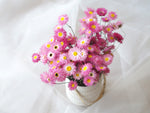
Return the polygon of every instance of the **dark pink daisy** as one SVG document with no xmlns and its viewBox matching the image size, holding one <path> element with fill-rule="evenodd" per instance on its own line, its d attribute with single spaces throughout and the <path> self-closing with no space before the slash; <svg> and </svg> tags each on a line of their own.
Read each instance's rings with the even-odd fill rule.
<svg viewBox="0 0 150 113">
<path fill-rule="evenodd" d="M 95 21 L 93 21 L 89 23 L 88 28 L 93 32 L 97 32 L 99 29 L 99 24 Z"/>
<path fill-rule="evenodd" d="M 108 68 L 104 65 L 97 65 L 96 68 L 97 71 L 104 71 Z"/>
<path fill-rule="evenodd" d="M 40 55 L 38 53 L 34 53 L 32 56 L 32 60 L 34 63 L 40 61 Z"/>
<path fill-rule="evenodd" d="M 105 27 L 104 30 L 105 33 L 111 33 L 113 30 L 112 26 L 109 25 Z"/>
<path fill-rule="evenodd" d="M 98 8 L 96 11 L 99 16 L 105 16 L 107 12 L 108 11 L 104 8 Z"/>
<path fill-rule="evenodd" d="M 61 26 L 62 25 L 66 24 L 68 21 L 68 16 L 65 14 L 60 16 L 59 15 L 58 22 Z"/>
<path fill-rule="evenodd" d="M 107 54 L 103 55 L 103 57 L 105 66 L 106 65 L 108 65 L 112 63 L 113 57 L 111 54 Z"/>
<path fill-rule="evenodd" d="M 102 18 L 101 18 L 103 22 L 109 22 L 110 20 L 110 18 L 108 17 L 104 17 Z"/>
<path fill-rule="evenodd" d="M 75 90 L 77 87 L 77 82 L 75 81 L 70 81 L 68 85 L 69 89 L 71 90 Z"/>
<path fill-rule="evenodd" d="M 108 38 L 107 38 L 110 43 L 111 41 L 111 43 L 115 41 L 115 39 L 113 35 L 112 34 L 108 34 Z"/>
<path fill-rule="evenodd" d="M 123 38 L 120 34 L 115 32 L 114 34 L 113 32 L 113 35 L 115 39 L 116 40 L 121 43 L 122 43 L 123 39 Z"/>
<path fill-rule="evenodd" d="M 83 83 L 87 86 L 92 86 L 94 82 L 94 78 L 89 76 L 85 77 L 84 78 Z"/>
</svg>

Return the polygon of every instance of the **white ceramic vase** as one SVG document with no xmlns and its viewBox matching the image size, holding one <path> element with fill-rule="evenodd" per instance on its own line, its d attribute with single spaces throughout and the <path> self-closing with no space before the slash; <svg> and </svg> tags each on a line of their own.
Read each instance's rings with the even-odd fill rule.
<svg viewBox="0 0 150 113">
<path fill-rule="evenodd" d="M 71 91 L 70 89 L 69 91 L 68 84 L 67 82 L 66 86 L 66 94 L 70 101 L 74 104 L 81 106 L 87 106 L 92 104 L 96 102 L 100 97 L 103 87 L 103 81 L 104 83 L 103 78 L 103 76 L 101 76 L 99 82 L 96 84 L 92 86 L 87 87 L 79 86 L 78 86 L 76 90 Z M 68 82 L 69 80 L 70 79 L 65 80 Z"/>
</svg>

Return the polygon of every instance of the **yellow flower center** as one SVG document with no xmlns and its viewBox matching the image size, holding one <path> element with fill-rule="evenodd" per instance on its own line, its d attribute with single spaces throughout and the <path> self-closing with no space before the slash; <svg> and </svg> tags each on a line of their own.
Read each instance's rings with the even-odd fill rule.
<svg viewBox="0 0 150 113">
<path fill-rule="evenodd" d="M 106 56 L 105 61 L 109 61 L 109 58 L 107 57 Z"/>
<path fill-rule="evenodd" d="M 72 70 L 71 66 L 67 66 L 66 70 L 67 68 L 67 71 L 71 71 Z"/>
<path fill-rule="evenodd" d="M 49 40 L 52 42 L 55 40 L 53 38 Z"/>
<path fill-rule="evenodd" d="M 93 12 L 91 11 L 89 11 L 89 14 L 93 14 Z"/>
<path fill-rule="evenodd" d="M 104 69 L 105 68 L 101 66 L 100 69 Z"/>
<path fill-rule="evenodd" d="M 58 59 L 57 63 L 61 62 L 59 61 Z"/>
<path fill-rule="evenodd" d="M 66 40 L 70 41 L 72 39 L 69 38 Z"/>
<path fill-rule="evenodd" d="M 58 35 L 60 37 L 64 34 L 61 32 L 59 32 Z"/>
<path fill-rule="evenodd" d="M 84 29 L 86 28 L 82 28 L 82 31 L 86 30 Z"/>
<path fill-rule="evenodd" d="M 82 57 L 84 54 L 82 51 L 81 53 Z"/>
<path fill-rule="evenodd" d="M 52 69 L 55 69 L 56 67 L 57 66 L 53 66 Z"/>
<path fill-rule="evenodd" d="M 75 84 L 70 85 L 73 87 L 75 87 Z"/>
<path fill-rule="evenodd" d="M 111 36 L 110 39 L 113 40 L 115 38 Z"/>
<path fill-rule="evenodd" d="M 64 21 L 65 18 L 63 17 L 62 16 L 60 20 L 63 21 Z"/>
<path fill-rule="evenodd" d="M 34 56 L 34 59 L 37 59 L 37 56 Z"/>
<path fill-rule="evenodd" d="M 94 29 L 96 28 L 96 25 L 94 25 L 90 26 Z"/>
<path fill-rule="evenodd" d="M 79 54 L 77 52 L 73 52 L 73 55 L 76 56 Z"/>
<path fill-rule="evenodd" d="M 62 58 L 65 60 L 68 58 L 65 56 Z"/>
<path fill-rule="evenodd" d="M 77 72 L 76 76 L 79 77 L 79 74 Z"/>
<path fill-rule="evenodd" d="M 82 21 L 85 21 L 85 19 L 82 19 Z"/>
<path fill-rule="evenodd" d="M 86 41 L 82 41 L 81 44 L 84 44 L 85 42 Z"/>
<path fill-rule="evenodd" d="M 87 82 L 90 83 L 92 81 L 89 79 L 87 79 Z"/>
<path fill-rule="evenodd" d="M 50 64 L 53 64 L 53 61 L 50 61 Z"/>
<path fill-rule="evenodd" d="M 94 20 L 93 19 L 89 19 L 90 22 Z"/>
<path fill-rule="evenodd" d="M 115 13 L 114 15 L 112 12 L 111 17 L 115 17 Z"/>
<path fill-rule="evenodd" d="M 88 58 L 92 58 L 92 55 L 88 55 Z"/>
<path fill-rule="evenodd" d="M 83 69 L 85 72 L 87 70 L 87 66 L 84 66 Z"/>
<path fill-rule="evenodd" d="M 111 30 L 111 28 L 108 27 L 107 30 L 109 33 Z"/>
<path fill-rule="evenodd" d="M 88 31 L 89 34 L 91 34 L 91 31 Z"/>
<path fill-rule="evenodd" d="M 47 44 L 47 48 L 50 48 L 51 45 L 49 44 Z"/>
<path fill-rule="evenodd" d="M 64 44 L 64 42 L 61 42 L 62 47 Z"/>
<path fill-rule="evenodd" d="M 106 20 L 108 20 L 107 16 L 105 19 Z"/>
<path fill-rule="evenodd" d="M 93 48 L 89 46 L 88 49 L 91 50 Z"/>
</svg>

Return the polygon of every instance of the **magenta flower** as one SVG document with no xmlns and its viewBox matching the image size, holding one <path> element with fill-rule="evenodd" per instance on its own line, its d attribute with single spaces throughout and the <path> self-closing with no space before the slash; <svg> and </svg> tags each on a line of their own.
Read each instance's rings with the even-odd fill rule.
<svg viewBox="0 0 150 113">
<path fill-rule="evenodd" d="M 99 29 L 99 24 L 97 22 L 93 21 L 91 22 L 90 22 L 88 26 L 91 31 L 93 32 L 97 32 Z"/>
<path fill-rule="evenodd" d="M 84 34 L 86 32 L 87 28 L 87 27 L 83 25 L 80 29 L 79 31 L 80 35 Z"/>
<path fill-rule="evenodd" d="M 84 49 L 81 50 L 80 61 L 83 61 L 87 58 L 88 52 Z"/>
<path fill-rule="evenodd" d="M 88 63 L 84 64 L 82 68 L 81 73 L 83 76 L 87 76 L 91 71 L 93 66 L 92 65 L 91 63 Z"/>
<path fill-rule="evenodd" d="M 83 38 L 78 38 L 77 43 L 77 47 L 81 48 L 85 48 L 89 45 L 90 41 L 90 39 L 86 37 L 81 37 Z"/>
<path fill-rule="evenodd" d="M 103 22 L 109 22 L 110 20 L 110 18 L 108 17 L 104 17 L 102 18 L 101 18 Z"/>
<path fill-rule="evenodd" d="M 68 16 L 65 14 L 60 16 L 59 15 L 58 22 L 61 26 L 62 25 L 66 24 L 68 21 Z"/>
<path fill-rule="evenodd" d="M 87 29 L 85 33 L 87 37 L 89 37 L 94 33 L 89 29 Z"/>
<path fill-rule="evenodd" d="M 117 21 L 116 24 L 118 27 L 118 28 L 122 27 L 123 23 L 121 21 Z"/>
<path fill-rule="evenodd" d="M 120 34 L 115 32 L 114 34 L 113 32 L 113 35 L 115 39 L 116 40 L 121 43 L 122 43 L 123 39 L 123 38 Z"/>
<path fill-rule="evenodd" d="M 104 56 L 103 54 L 104 64 L 107 65 L 108 65 L 112 63 L 113 57 L 113 56 L 109 54 L 105 54 Z"/>
<path fill-rule="evenodd" d="M 34 53 L 32 56 L 32 61 L 35 63 L 39 61 L 40 61 L 40 55 L 38 53 Z"/>
<path fill-rule="evenodd" d="M 96 47 L 93 45 L 89 45 L 88 47 L 87 45 L 87 50 L 92 53 L 95 51 Z"/>
<path fill-rule="evenodd" d="M 86 21 L 87 17 L 82 18 L 80 19 L 80 23 L 84 23 L 82 24 L 86 23 Z"/>
<path fill-rule="evenodd" d="M 108 38 L 107 38 L 110 43 L 111 41 L 111 43 L 115 41 L 114 36 L 112 34 L 108 34 Z"/>
<path fill-rule="evenodd" d="M 66 36 L 66 32 L 63 28 L 61 29 L 57 29 L 55 32 L 55 33 L 54 37 L 59 41 L 64 40 L 64 39 Z"/>
<path fill-rule="evenodd" d="M 99 16 L 105 16 L 107 12 L 108 11 L 104 8 L 98 8 L 96 11 Z"/>
<path fill-rule="evenodd" d="M 76 65 L 75 67 L 74 63 L 68 63 L 63 66 L 64 72 L 65 72 L 67 76 L 74 75 L 76 71 Z"/>
<path fill-rule="evenodd" d="M 94 78 L 92 77 L 86 76 L 88 77 L 84 77 L 83 83 L 87 86 L 92 86 L 94 82 Z"/>
<path fill-rule="evenodd" d="M 87 8 L 87 10 L 83 12 L 85 13 L 87 17 L 91 17 L 89 16 L 95 17 L 96 15 L 96 14 L 95 10 L 91 8 Z"/>
<path fill-rule="evenodd" d="M 74 36 L 70 33 L 69 32 L 69 36 L 66 37 L 66 40 L 68 44 L 75 44 L 77 39 L 78 38 Z"/>
<path fill-rule="evenodd" d="M 103 63 L 104 61 L 103 62 L 103 57 L 99 55 L 93 55 L 93 60 L 94 58 L 93 62 L 95 65 L 99 65 Z"/>
<path fill-rule="evenodd" d="M 105 47 L 104 51 L 102 52 L 107 53 L 111 53 L 111 50 L 115 48 L 115 47 L 116 46 L 113 45 Z"/>
<path fill-rule="evenodd" d="M 40 76 L 41 80 L 46 83 L 53 84 L 55 84 L 55 81 L 57 80 L 53 79 L 53 78 L 49 73 L 45 72 L 43 72 Z"/>
<path fill-rule="evenodd" d="M 116 13 L 112 11 L 113 12 L 109 12 L 108 15 L 111 20 L 115 20 L 117 18 L 117 14 Z"/>
<path fill-rule="evenodd" d="M 104 30 L 105 33 L 111 33 L 113 30 L 112 26 L 109 25 L 105 27 Z"/>
<path fill-rule="evenodd" d="M 81 57 L 81 50 L 79 49 L 80 48 L 75 47 L 71 48 L 68 52 L 68 55 L 71 60 L 75 61 L 79 61 Z"/>
<path fill-rule="evenodd" d="M 69 89 L 71 90 L 75 90 L 77 87 L 77 82 L 75 81 L 70 81 L 68 85 Z"/>
<path fill-rule="evenodd" d="M 104 65 L 97 65 L 96 68 L 97 71 L 104 71 L 108 68 Z"/>
</svg>

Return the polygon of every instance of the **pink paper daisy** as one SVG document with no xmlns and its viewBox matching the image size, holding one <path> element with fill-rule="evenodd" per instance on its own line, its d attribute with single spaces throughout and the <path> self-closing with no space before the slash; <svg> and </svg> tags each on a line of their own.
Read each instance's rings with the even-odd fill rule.
<svg viewBox="0 0 150 113">
<path fill-rule="evenodd" d="M 60 54 L 59 60 L 63 63 L 67 63 L 69 60 L 68 54 L 66 53 L 62 53 L 64 54 Z"/>
<path fill-rule="evenodd" d="M 112 11 L 113 12 L 109 12 L 108 15 L 111 20 L 115 20 L 117 18 L 117 14 L 116 13 Z"/>
<path fill-rule="evenodd" d="M 86 24 L 84 23 L 86 23 L 86 19 L 88 18 L 85 17 L 80 19 L 80 23 Z"/>
<path fill-rule="evenodd" d="M 97 65 L 96 68 L 97 71 L 105 71 L 107 67 L 104 65 Z"/>
<path fill-rule="evenodd" d="M 93 45 L 88 45 L 87 48 L 87 50 L 91 53 L 95 51 L 95 46 Z"/>
<path fill-rule="evenodd" d="M 111 49 L 112 51 L 115 47 L 116 46 L 113 45 L 105 47 L 104 51 L 102 52 L 107 53 L 111 53 Z"/>
<path fill-rule="evenodd" d="M 103 63 L 104 61 L 103 62 L 103 57 L 99 55 L 94 55 L 93 58 L 94 59 L 93 62 L 95 65 L 99 65 Z"/>
<path fill-rule="evenodd" d="M 66 32 L 63 28 L 61 29 L 57 29 L 55 32 L 55 33 L 54 37 L 59 41 L 63 40 L 66 36 Z"/>
<path fill-rule="evenodd" d="M 64 65 L 63 68 L 67 76 L 74 75 L 76 70 L 76 65 L 75 67 L 74 63 L 68 63 Z"/>
<path fill-rule="evenodd" d="M 86 37 L 81 37 L 83 38 L 79 38 L 77 41 L 77 47 L 81 48 L 85 48 L 88 44 L 89 46 L 90 40 L 90 39 Z"/>
<path fill-rule="evenodd" d="M 54 31 L 58 31 L 56 30 L 61 29 L 63 28 L 63 26 L 58 24 L 57 26 L 56 24 Z"/>
<path fill-rule="evenodd" d="M 110 43 L 111 41 L 111 43 L 115 41 L 114 36 L 112 34 L 108 34 L 108 38 L 107 38 Z"/>
<path fill-rule="evenodd" d="M 60 42 L 62 51 L 63 50 L 65 50 L 68 45 L 68 43 L 66 39 L 65 39 L 61 41 Z"/>
<path fill-rule="evenodd" d="M 85 13 L 87 17 L 91 17 L 89 16 L 95 17 L 96 15 L 96 14 L 95 10 L 91 8 L 87 8 L 87 10 L 83 12 Z"/>
<path fill-rule="evenodd" d="M 108 11 L 104 8 L 98 8 L 96 11 L 99 16 L 105 16 L 107 12 Z"/>
<path fill-rule="evenodd" d="M 40 76 L 41 80 L 46 83 L 53 84 L 55 84 L 55 81 L 57 80 L 53 79 L 53 78 L 49 73 L 45 72 L 43 72 Z"/>
<path fill-rule="evenodd" d="M 59 53 L 62 49 L 62 47 L 61 42 L 55 42 L 52 44 L 51 51 L 53 51 L 55 53 Z"/>
<path fill-rule="evenodd" d="M 84 49 L 81 50 L 80 61 L 83 61 L 87 58 L 88 52 Z"/>
<path fill-rule="evenodd" d="M 96 22 L 97 20 L 97 18 L 89 17 L 87 19 L 86 17 L 86 22 L 87 24 L 91 22 Z"/>
<path fill-rule="evenodd" d="M 68 44 L 75 44 L 77 39 L 77 37 L 73 36 L 70 32 L 69 35 L 66 40 Z"/>
<path fill-rule="evenodd" d="M 105 33 L 111 33 L 113 30 L 112 26 L 109 25 L 105 27 L 104 30 Z"/>
<path fill-rule="evenodd" d="M 113 59 L 113 56 L 109 54 L 105 54 L 103 57 L 104 61 L 104 64 L 107 65 L 111 64 Z"/>
<path fill-rule="evenodd" d="M 85 33 L 87 37 L 89 37 L 94 33 L 89 29 L 87 29 Z"/>
<path fill-rule="evenodd" d="M 86 26 L 82 25 L 79 31 L 80 35 L 84 34 L 86 32 L 87 28 Z"/>
<path fill-rule="evenodd" d="M 83 76 L 87 76 L 89 73 L 90 72 L 91 72 L 92 67 L 93 67 L 91 63 L 87 63 L 83 65 L 81 73 Z"/>
<path fill-rule="evenodd" d="M 82 72 L 78 71 L 72 76 L 77 80 L 80 80 L 82 77 L 81 73 Z"/>
<path fill-rule="evenodd" d="M 90 22 L 88 26 L 91 31 L 93 32 L 97 32 L 99 29 L 99 24 L 97 22 L 93 21 L 91 22 Z"/>
<path fill-rule="evenodd" d="M 40 61 L 40 55 L 38 53 L 34 53 L 32 56 L 32 60 L 34 63 Z"/>
<path fill-rule="evenodd" d="M 95 80 L 97 76 L 97 74 L 95 70 L 91 70 L 91 73 L 90 71 L 89 76 L 94 78 Z"/>
<path fill-rule="evenodd" d="M 51 36 L 53 37 L 50 37 L 49 41 L 50 39 L 50 43 L 56 42 L 55 41 L 55 37 Z"/>
<path fill-rule="evenodd" d="M 50 61 L 55 59 L 56 58 L 56 54 L 54 52 L 50 51 L 49 51 L 47 55 L 47 59 Z"/>
<path fill-rule="evenodd" d="M 122 43 L 123 39 L 123 38 L 120 34 L 115 32 L 114 34 L 113 32 L 113 35 L 115 39 L 116 40 L 121 43 Z"/>
<path fill-rule="evenodd" d="M 52 71 L 52 75 L 54 79 L 60 82 L 64 81 L 66 77 L 66 75 L 63 69 L 59 68 L 57 68 Z"/>
<path fill-rule="evenodd" d="M 65 14 L 60 16 L 59 15 L 58 22 L 61 26 L 62 25 L 66 24 L 68 21 L 68 16 Z"/>
<path fill-rule="evenodd" d="M 122 27 L 123 23 L 121 21 L 117 21 L 116 24 L 118 27 L 118 28 Z"/>
<path fill-rule="evenodd" d="M 45 55 L 41 55 L 41 60 L 43 64 L 46 64 L 48 61 L 47 56 Z"/>
<path fill-rule="evenodd" d="M 110 20 L 110 18 L 108 17 L 104 17 L 102 18 L 101 18 L 103 22 L 109 22 Z"/>
<path fill-rule="evenodd" d="M 94 82 L 94 78 L 87 76 L 88 77 L 84 77 L 83 83 L 87 86 L 92 86 Z"/>
<path fill-rule="evenodd" d="M 79 61 L 81 56 L 81 50 L 79 48 L 75 47 L 71 48 L 68 52 L 68 55 L 71 60 L 75 61 Z"/>
<path fill-rule="evenodd" d="M 70 81 L 68 85 L 69 89 L 71 90 L 75 90 L 77 87 L 77 82 L 75 81 Z"/>
</svg>

